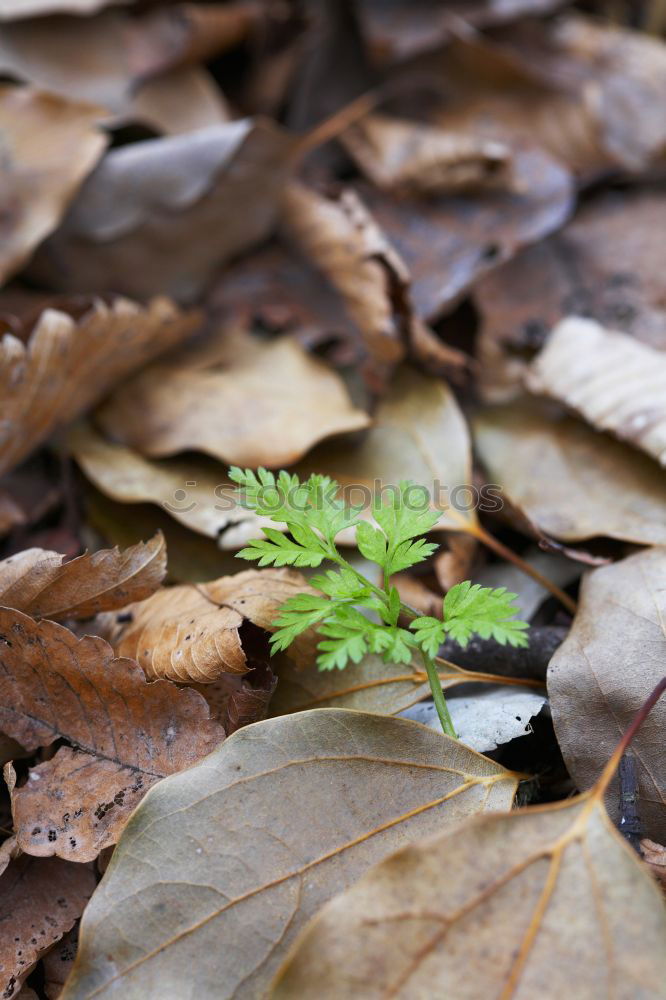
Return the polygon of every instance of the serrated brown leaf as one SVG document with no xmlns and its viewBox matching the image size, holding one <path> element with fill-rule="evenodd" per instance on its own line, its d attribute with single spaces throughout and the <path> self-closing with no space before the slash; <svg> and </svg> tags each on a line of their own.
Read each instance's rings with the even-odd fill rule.
<svg viewBox="0 0 666 1000">
<path fill-rule="evenodd" d="M 0 396 L 3 401 L 3 422 L 0 428 L 0 473 L 17 464 L 52 433 L 104 396 L 116 382 L 140 366 L 187 337 L 199 323 L 198 315 L 181 313 L 168 299 L 154 299 L 145 308 L 125 299 L 116 299 L 110 306 L 96 299 L 78 320 L 60 310 L 48 309 L 42 312 L 26 344 L 7 333 L 0 341 Z"/>
<path fill-rule="evenodd" d="M 205 583 L 172 587 L 159 591 L 147 600 L 124 608 L 121 613 L 105 615 L 100 624 L 118 655 L 135 658 L 149 679 L 164 678 L 181 683 L 211 684 L 222 674 L 245 674 L 248 668 L 240 633 L 243 622 L 248 621 L 268 632 L 275 631 L 274 619 L 281 604 L 288 598 L 304 592 L 313 592 L 300 572 L 288 569 L 252 569 Z M 290 654 L 302 666 L 313 666 L 315 655 L 315 634 L 308 630 L 290 646 Z"/>
<path fill-rule="evenodd" d="M 43 244 L 30 269 L 33 278 L 60 291 L 120 292 L 141 299 L 166 292 L 179 302 L 191 302 L 199 296 L 211 278 L 229 259 L 264 239 L 274 226 L 281 192 L 291 168 L 294 138 L 269 120 L 243 119 L 179 135 L 149 140 L 111 150 L 84 184 L 57 232 Z"/>
<path fill-rule="evenodd" d="M 189 450 L 201 451 L 230 464 L 278 468 L 295 463 L 317 442 L 329 436 L 365 428 L 371 421 L 366 413 L 354 406 L 339 375 L 320 361 L 310 356 L 294 338 L 286 337 L 265 345 L 248 336 L 232 337 L 221 335 L 222 359 L 215 353 L 204 363 L 184 355 L 178 364 L 153 366 L 121 386 L 97 412 L 97 421 L 108 435 L 154 458 Z"/>
<path fill-rule="evenodd" d="M 591 572 L 583 581 L 579 609 L 568 636 L 551 659 L 548 670 L 548 690 L 556 735 L 569 771 L 581 790 L 593 785 L 621 733 L 664 672 L 666 649 L 666 547 L 656 547 Z M 666 841 L 666 761 L 663 750 L 663 736 L 666 723 L 666 701 L 658 702 L 632 743 L 639 782 L 637 806 L 646 835 L 660 842 Z M 612 783 L 608 803 L 611 816 L 618 815 L 619 795 L 617 783 Z"/>
<path fill-rule="evenodd" d="M 0 232 L 0 284 L 22 267 L 42 240 L 56 228 L 79 187 L 98 161 L 106 146 L 106 140 L 98 126 L 101 110 L 88 103 L 76 103 L 36 89 L 6 85 L 0 86 L 0 134 L 2 138 L 0 168 L 0 187 L 3 210 Z"/>
<path fill-rule="evenodd" d="M 167 681 L 148 682 L 140 668 L 131 659 L 115 658 L 109 644 L 92 635 L 79 639 L 63 627 L 47 620 L 39 623 L 18 612 L 0 608 L 0 728 L 30 750 L 63 739 L 75 745 L 76 751 L 63 746 L 51 759 L 33 769 L 26 785 L 13 790 L 13 812 L 18 843 L 25 852 L 45 856 L 55 854 L 80 861 L 93 860 L 102 848 L 115 841 L 134 804 L 150 786 L 168 774 L 187 767 L 212 750 L 225 737 L 221 728 L 209 718 L 208 706 L 197 692 L 178 689 Z"/>
<path fill-rule="evenodd" d="M 369 180 L 381 188 L 403 195 L 431 196 L 449 192 L 507 185 L 511 155 L 509 148 L 497 142 L 470 134 L 453 132 L 413 121 L 372 113 L 345 132 L 341 138 L 344 145 Z"/>
<path fill-rule="evenodd" d="M 478 810 L 509 807 L 517 776 L 452 740 L 415 723 L 353 712 L 319 710 L 264 722 L 240 730 L 202 764 L 154 789 L 138 809 L 114 854 L 112 863 L 82 922 L 78 957 L 61 1000 L 77 1000 L 95 991 L 102 998 L 121 988 L 128 996 L 188 991 L 240 999 L 263 995 L 275 969 L 301 926 L 333 893 L 354 882 L 369 865 L 409 838 L 419 838 Z"/>
<path fill-rule="evenodd" d="M 560 323 L 552 332 L 545 346 L 531 364 L 527 377 L 527 385 L 530 391 L 555 398 L 577 412 L 597 429 L 610 432 L 646 452 L 662 464 L 666 466 L 666 352 L 659 351 L 637 342 L 626 334 L 606 329 L 592 320 L 574 317 Z"/>
<path fill-rule="evenodd" d="M 28 549 L 0 562 L 0 605 L 16 609 L 32 616 L 54 619 L 74 618 L 81 619 L 121 607 L 130 602 L 144 599 L 158 589 L 166 573 L 166 548 L 163 536 L 159 531 L 150 542 L 136 544 L 121 552 L 118 548 L 82 555 L 68 562 L 59 553 L 36 549 Z"/>
<path fill-rule="evenodd" d="M 490 480 L 501 488 L 506 499 L 545 534 L 564 541 L 577 541 L 602 536 L 645 544 L 666 544 L 666 483 L 663 471 L 654 461 L 627 445 L 594 431 L 579 420 L 567 417 L 558 409 L 543 407 L 534 401 L 518 401 L 505 406 L 484 409 L 473 420 L 475 446 Z"/>
<path fill-rule="evenodd" d="M 95 887 L 95 874 L 88 866 L 74 864 L 57 858 L 41 859 L 24 856 L 13 861 L 0 878 L 0 925 L 4 929 L 0 941 L 0 986 L 3 998 L 17 997 L 23 980 L 39 957 L 68 931 L 81 914 Z"/>
<path fill-rule="evenodd" d="M 585 1000 L 614 996 L 622 1000 L 659 1000 L 666 975 L 666 906 L 642 863 L 612 825 L 599 797 L 592 796 L 505 814 L 473 817 L 451 832 L 403 848 L 362 877 L 359 882 L 324 907 L 301 936 L 278 975 L 270 995 L 275 999 L 331 1000 L 346 996 L 374 998 L 479 997 L 553 1000 L 567 994 Z"/>
</svg>

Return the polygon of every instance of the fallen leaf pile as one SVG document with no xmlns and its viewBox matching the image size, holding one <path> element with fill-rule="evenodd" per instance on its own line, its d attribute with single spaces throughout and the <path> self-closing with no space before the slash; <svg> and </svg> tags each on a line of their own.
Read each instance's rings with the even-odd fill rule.
<svg viewBox="0 0 666 1000">
<path fill-rule="evenodd" d="M 658 698 L 666 662 L 666 5 L 660 0 L 235 0 L 158 4 L 124 0 L 0 0 L 0 873 L 0 996 L 6 1000 L 83 1000 L 106 997 L 463 1000 L 663 1000 L 666 925 L 666 697 Z M 278 653 L 271 640 L 281 604 L 297 595 L 320 595 L 309 568 L 251 568 L 236 555 L 270 525 L 286 548 L 299 531 L 244 508 L 231 466 L 332 477 L 365 519 L 376 495 L 409 480 L 426 487 L 439 516 L 428 537 L 438 551 L 390 578 L 403 603 L 399 626 L 412 614 L 441 617 L 443 597 L 463 581 L 510 590 L 529 628 L 526 648 L 474 634 L 465 648 L 449 637 L 432 662 L 387 662 L 370 652 L 348 668 L 318 671 L 316 624 Z M 353 569 L 381 588 L 380 569 L 357 550 L 354 527 L 334 539 Z M 442 735 L 429 684 L 436 670 L 460 740 Z"/>
</svg>

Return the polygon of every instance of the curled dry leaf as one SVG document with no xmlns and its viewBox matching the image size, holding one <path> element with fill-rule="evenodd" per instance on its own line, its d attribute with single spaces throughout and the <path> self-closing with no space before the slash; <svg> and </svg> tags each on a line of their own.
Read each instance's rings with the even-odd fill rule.
<svg viewBox="0 0 666 1000">
<path fill-rule="evenodd" d="M 231 338 L 223 359 L 214 356 L 202 365 L 193 357 L 171 365 L 156 365 L 123 384 L 98 411 L 97 421 L 109 435 L 149 456 L 164 456 L 191 449 L 206 453 L 233 465 L 278 467 L 294 464 L 318 441 L 335 434 L 366 428 L 371 421 L 367 414 L 354 406 L 339 375 L 323 363 L 309 355 L 295 339 L 288 337 L 266 344 L 249 337 Z"/>
<path fill-rule="evenodd" d="M 666 484 L 663 472 L 655 462 L 626 445 L 593 431 L 581 422 L 529 400 L 481 411 L 474 420 L 475 445 L 490 480 L 500 486 L 507 500 L 543 532 L 563 541 L 576 541 L 603 536 L 644 544 L 666 544 Z"/>
<path fill-rule="evenodd" d="M 182 683 L 208 684 L 217 681 L 221 674 L 245 674 L 249 667 L 239 631 L 245 620 L 268 632 L 276 630 L 273 621 L 279 607 L 286 599 L 299 593 L 312 592 L 301 573 L 286 569 L 250 570 L 205 583 L 163 589 L 146 600 L 127 607 L 119 615 L 109 614 L 99 624 L 119 655 L 135 658 L 149 679 L 164 678 Z M 314 664 L 316 638 L 308 630 L 290 648 L 290 654 L 302 667 Z"/>
<path fill-rule="evenodd" d="M 656 547 L 590 573 L 583 581 L 579 609 L 568 637 L 553 656 L 548 669 L 548 689 L 556 735 L 570 774 L 582 790 L 589 787 L 597 778 L 621 733 L 664 672 L 666 649 L 666 590 L 663 583 L 666 572 L 666 548 Z M 635 738 L 633 748 L 639 783 L 637 809 L 646 834 L 659 842 L 666 840 L 666 761 L 663 751 L 663 735 L 666 724 L 666 701 L 657 704 Z M 609 801 L 611 816 L 618 816 L 619 792 L 616 784 L 612 785 Z"/>
<path fill-rule="evenodd" d="M 368 866 L 408 839 L 419 838 L 483 809 L 509 808 L 517 776 L 448 738 L 409 721 L 328 709 L 269 720 L 238 731 L 206 761 L 153 789 L 131 820 L 82 922 L 78 957 L 61 999 L 76 1000 L 95 992 L 105 998 L 121 988 L 127 996 L 190 992 L 240 1000 L 263 995 L 277 966 L 304 922 L 334 893 L 355 882 Z"/>
<path fill-rule="evenodd" d="M 114 659 L 112 649 L 103 640 L 89 635 L 79 640 L 64 627 L 48 621 L 37 622 L 18 612 L 0 608 L 0 729 L 31 750 L 63 738 L 76 746 L 76 751 L 63 746 L 52 758 L 31 771 L 27 785 L 14 789 L 12 806 L 18 845 L 28 853 L 41 856 L 56 855 L 78 861 L 93 860 L 102 848 L 114 843 L 129 814 L 149 787 L 164 776 L 191 765 L 219 744 L 225 733 L 209 716 L 208 706 L 198 693 L 179 689 L 165 681 L 148 683 L 139 667 L 129 659 Z"/>
<path fill-rule="evenodd" d="M 0 341 L 0 396 L 4 402 L 0 425 L 0 473 L 17 464 L 52 433 L 97 401 L 120 379 L 189 335 L 199 323 L 198 315 L 181 313 L 168 299 L 155 299 L 144 307 L 124 299 L 115 299 L 110 306 L 96 299 L 78 320 L 60 310 L 46 309 L 39 318 L 26 344 L 7 333 Z"/>
<path fill-rule="evenodd" d="M 430 196 L 449 192 L 507 185 L 511 150 L 501 143 L 472 134 L 458 133 L 404 119 L 372 113 L 342 135 L 342 142 L 369 180 L 381 188 L 401 194 Z"/>
<path fill-rule="evenodd" d="M 280 971 L 271 994 L 274 999 L 327 1000 L 351 995 L 365 998 L 486 997 L 553 1000 L 567 994 L 582 1000 L 611 996 L 659 1000 L 666 976 L 666 907 L 643 864 L 610 823 L 599 788 L 584 797 L 501 815 L 476 816 L 452 831 L 424 842 L 414 842 L 372 869 L 351 888 L 326 905 L 305 930 Z"/>
<path fill-rule="evenodd" d="M 106 147 L 106 140 L 99 128 L 100 109 L 86 103 L 77 103 L 32 88 L 2 85 L 0 89 L 0 199 L 4 205 L 0 233 L 0 284 L 22 267 L 36 248 L 57 226 L 82 182 L 94 167 Z"/>
<path fill-rule="evenodd" d="M 17 998 L 24 979 L 40 956 L 64 935 L 80 916 L 95 887 L 95 874 L 89 867 L 65 861 L 58 858 L 40 859 L 24 856 L 13 861 L 0 878 L 0 924 L 5 930 L 0 943 L 0 987 L 3 998 Z"/>
<path fill-rule="evenodd" d="M 511 187 L 507 190 L 463 193 L 424 200 L 398 200 L 377 190 L 361 185 L 359 190 L 383 231 L 405 261 L 412 278 L 412 295 L 417 314 L 424 320 L 432 322 L 452 308 L 484 273 L 512 257 L 523 247 L 539 240 L 558 228 L 565 222 L 573 207 L 574 193 L 571 175 L 559 162 L 536 148 L 515 150 Z"/>
<path fill-rule="evenodd" d="M 654 842 L 645 837 L 640 843 L 641 855 L 655 878 L 666 893 L 666 848 L 660 844 Z"/>
<path fill-rule="evenodd" d="M 579 318 L 571 318 L 562 322 L 554 329 L 545 346 L 529 368 L 527 383 L 531 391 L 553 397 L 579 413 L 592 425 L 601 430 L 608 431 L 642 449 L 666 466 L 666 354 L 635 341 L 626 334 L 607 330 L 595 321 Z"/>
<path fill-rule="evenodd" d="M 231 258 L 266 237 L 274 224 L 278 203 L 289 169 L 294 140 L 283 130 L 267 120 L 244 119 L 183 134 L 122 146 L 109 153 L 83 186 L 58 231 L 40 249 L 30 273 L 47 286 L 66 291 L 118 291 L 141 298 L 166 291 L 179 301 L 191 301 L 199 296 L 212 276 Z"/>
<path fill-rule="evenodd" d="M 284 195 L 282 221 L 284 230 L 305 256 L 319 268 L 342 296 L 349 314 L 361 332 L 369 354 L 379 362 L 390 364 L 398 362 L 404 355 L 407 317 L 404 306 L 404 291 L 409 281 L 403 263 L 379 229 L 363 204 L 353 191 L 346 190 L 336 199 L 324 197 L 300 184 L 291 184 Z"/>
<path fill-rule="evenodd" d="M 108 124 L 139 122 L 160 132 L 177 133 L 222 123 L 229 119 L 226 103 L 211 77 L 201 68 L 187 65 L 188 50 L 199 43 L 198 13 L 203 9 L 195 4 L 163 8 L 142 16 L 117 10 L 106 11 L 95 17 L 65 16 L 19 20 L 3 25 L 0 34 L 0 70 L 3 74 L 28 83 L 70 100 L 91 102 L 98 105 L 98 115 Z M 207 34 L 208 45 L 213 51 L 221 40 L 214 24 L 209 24 Z M 207 20 L 215 22 L 215 14 Z"/>
<path fill-rule="evenodd" d="M 217 540 L 220 548 L 230 550 L 242 547 L 250 538 L 261 537 L 263 523 L 275 524 L 239 506 L 235 499 L 235 487 L 228 479 L 226 469 L 203 456 L 186 461 L 177 459 L 149 460 L 129 448 L 108 442 L 87 425 L 77 425 L 66 438 L 68 448 L 88 479 L 105 495 L 124 504 L 149 503 L 157 505 L 188 529 Z"/>
<path fill-rule="evenodd" d="M 304 475 L 315 472 L 331 476 L 344 486 L 359 486 L 364 492 L 349 490 L 350 502 L 368 504 L 368 490 L 399 484 L 403 480 L 408 479 L 429 490 L 434 506 L 443 511 L 437 529 L 473 531 L 477 523 L 475 505 L 469 503 L 472 479 L 470 438 L 467 425 L 453 393 L 441 379 L 426 377 L 407 367 L 397 372 L 373 416 L 373 425 L 358 445 L 341 447 L 332 442 L 319 447 L 300 464 L 297 471 Z"/>
<path fill-rule="evenodd" d="M 606 327 L 631 335 L 637 340 L 658 350 L 666 350 L 666 312 L 663 299 L 663 271 L 660 259 L 660 234 L 666 223 L 666 196 L 656 188 L 604 193 L 587 201 L 562 231 L 523 251 L 519 256 L 483 278 L 474 288 L 474 300 L 481 314 L 479 352 L 481 387 L 488 401 L 502 402 L 522 392 L 528 357 L 543 345 L 552 327 L 570 314 L 593 318 Z"/>
<path fill-rule="evenodd" d="M 158 532 L 150 542 L 136 544 L 121 552 L 118 548 L 82 555 L 68 562 L 58 553 L 35 548 L 26 550 L 0 562 L 0 605 L 16 609 L 32 616 L 55 619 L 91 617 L 97 613 L 121 607 L 130 601 L 141 600 L 156 591 L 165 576 L 167 561 L 164 537 Z"/>
</svg>

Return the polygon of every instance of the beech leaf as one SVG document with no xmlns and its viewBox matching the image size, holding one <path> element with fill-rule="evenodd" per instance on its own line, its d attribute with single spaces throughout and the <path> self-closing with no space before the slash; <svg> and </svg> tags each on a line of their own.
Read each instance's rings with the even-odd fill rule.
<svg viewBox="0 0 666 1000">
<path fill-rule="evenodd" d="M 241 1000 L 263 995 L 277 966 L 304 922 L 335 892 L 355 882 L 362 872 L 408 838 L 419 838 L 483 809 L 509 808 L 518 777 L 449 738 L 409 721 L 328 709 L 261 722 L 238 731 L 202 763 L 154 788 L 133 816 L 83 920 L 76 963 L 61 1000 L 75 1000 L 89 995 L 110 996 L 120 988 L 127 997 L 189 993 Z"/>
</svg>

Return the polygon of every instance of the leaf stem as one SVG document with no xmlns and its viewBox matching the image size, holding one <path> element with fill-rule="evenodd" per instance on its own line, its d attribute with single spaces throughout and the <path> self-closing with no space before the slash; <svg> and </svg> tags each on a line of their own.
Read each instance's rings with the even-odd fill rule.
<svg viewBox="0 0 666 1000">
<path fill-rule="evenodd" d="M 457 736 L 442 689 L 438 671 L 433 659 L 422 650 L 421 655 L 424 663 L 436 710 L 444 733 L 457 740 Z"/>
</svg>

